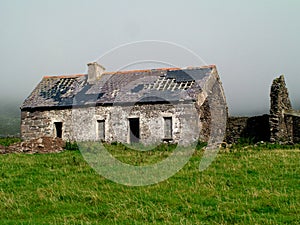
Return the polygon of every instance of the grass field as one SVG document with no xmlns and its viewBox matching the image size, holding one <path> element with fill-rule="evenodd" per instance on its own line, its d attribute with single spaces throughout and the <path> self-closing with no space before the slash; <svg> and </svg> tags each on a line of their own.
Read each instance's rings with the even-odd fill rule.
<svg viewBox="0 0 300 225">
<path fill-rule="evenodd" d="M 255 151 L 248 149 L 229 152 L 220 152 L 210 167 L 203 172 L 199 172 L 198 167 L 203 151 L 197 151 L 186 166 L 174 176 L 167 180 L 158 184 L 144 187 L 134 187 L 124 186 L 107 180 L 94 172 L 84 160 L 79 151 L 67 151 L 56 154 L 38 154 L 32 155 L 18 154 L 0 155 L 0 224 L 300 224 L 300 150 L 265 150 Z M 111 151 L 124 161 L 139 160 L 147 155 L 136 157 L 124 150 L 116 149 L 112 147 Z"/>
</svg>

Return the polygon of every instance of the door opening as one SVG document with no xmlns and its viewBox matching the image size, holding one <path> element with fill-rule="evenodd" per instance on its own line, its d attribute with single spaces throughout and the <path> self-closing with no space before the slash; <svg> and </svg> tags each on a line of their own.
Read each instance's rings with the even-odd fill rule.
<svg viewBox="0 0 300 225">
<path fill-rule="evenodd" d="M 54 123 L 55 127 L 55 136 L 59 138 L 62 138 L 62 122 L 56 122 Z"/>
<path fill-rule="evenodd" d="M 129 121 L 129 127 L 130 131 L 129 129 L 130 137 L 130 143 L 138 143 L 140 138 L 140 131 L 139 122 L 139 118 L 130 118 Z"/>
</svg>

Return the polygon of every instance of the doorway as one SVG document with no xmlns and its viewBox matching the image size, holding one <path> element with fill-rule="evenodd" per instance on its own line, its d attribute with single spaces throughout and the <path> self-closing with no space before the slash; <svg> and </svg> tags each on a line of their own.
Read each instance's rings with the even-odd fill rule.
<svg viewBox="0 0 300 225">
<path fill-rule="evenodd" d="M 54 122 L 55 128 L 55 137 L 60 138 L 62 138 L 62 122 Z"/>
<path fill-rule="evenodd" d="M 130 129 L 129 131 L 130 143 L 138 143 L 140 138 L 140 133 L 139 118 L 129 118 L 129 129 Z"/>
</svg>

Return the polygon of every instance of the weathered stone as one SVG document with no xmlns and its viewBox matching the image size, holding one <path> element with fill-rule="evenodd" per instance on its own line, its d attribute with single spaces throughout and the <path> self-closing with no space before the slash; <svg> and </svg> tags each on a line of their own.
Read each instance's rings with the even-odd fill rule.
<svg viewBox="0 0 300 225">
<path fill-rule="evenodd" d="M 255 142 L 264 141 L 269 141 L 270 137 L 269 116 L 270 115 L 261 115 L 263 116 L 245 117 L 229 117 L 227 123 L 226 136 L 225 141 L 228 143 L 235 143 L 241 138 L 247 138 L 251 139 Z"/>
<path fill-rule="evenodd" d="M 271 88 L 270 96 L 271 100 L 270 115 L 266 115 L 255 117 L 229 117 L 227 124 L 227 128 L 226 137 L 225 141 L 229 143 L 237 142 L 241 138 L 251 138 L 255 141 L 269 141 L 273 142 L 286 143 L 288 144 L 293 143 L 300 142 L 300 113 L 293 110 L 291 104 L 285 82 L 284 78 L 285 77 L 281 76 L 273 81 Z"/>
<path fill-rule="evenodd" d="M 41 137 L 43 138 L 33 139 L 29 140 L 18 143 L 13 144 L 8 147 L 6 147 L 3 149 L 0 148 L 0 154 L 15 153 L 26 153 L 30 154 L 37 153 L 45 153 L 58 152 L 63 151 L 64 145 L 65 147 L 65 142 L 62 140 L 58 138 Z"/>
<path fill-rule="evenodd" d="M 271 98 L 270 119 L 270 142 L 292 142 L 292 130 L 293 125 L 291 120 L 285 117 L 285 112 L 292 111 L 292 108 L 285 82 L 283 75 L 278 78 L 274 79 L 271 89 L 270 98 Z"/>
<path fill-rule="evenodd" d="M 61 138 L 66 141 L 85 141 L 89 140 L 96 141 L 100 140 L 104 136 L 105 142 L 117 142 L 130 143 L 130 120 L 134 118 L 139 118 L 139 142 L 146 145 L 150 145 L 166 141 L 186 145 L 196 142 L 199 140 L 208 141 L 211 137 L 211 141 L 222 142 L 218 137 L 225 133 L 227 114 L 227 109 L 223 89 L 215 67 L 211 67 L 212 74 L 203 86 L 204 89 L 209 89 L 204 92 L 200 89 L 194 94 L 195 98 L 194 100 L 179 99 L 173 103 L 163 102 L 158 102 L 130 104 L 130 98 L 126 104 L 84 106 L 82 107 L 48 107 L 33 109 L 22 108 L 21 136 L 23 140 L 29 140 L 41 137 L 55 137 L 61 135 Z M 171 137 L 165 137 L 165 118 L 171 118 Z M 99 136 L 99 121 L 104 121 L 104 135 Z M 184 96 L 188 92 L 181 92 Z M 126 100 L 126 95 L 121 97 Z M 131 90 L 127 94 L 132 95 Z M 189 91 L 196 91 L 192 89 Z"/>
</svg>

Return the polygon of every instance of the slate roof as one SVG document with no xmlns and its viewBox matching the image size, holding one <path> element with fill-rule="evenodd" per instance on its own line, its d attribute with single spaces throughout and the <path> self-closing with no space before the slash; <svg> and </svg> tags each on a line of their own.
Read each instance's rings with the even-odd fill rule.
<svg viewBox="0 0 300 225">
<path fill-rule="evenodd" d="M 104 72 L 101 77 L 95 83 L 91 84 L 87 82 L 88 74 L 80 74 L 68 76 L 45 76 L 21 106 L 21 109 L 56 107 L 54 108 L 77 106 L 126 103 L 150 103 L 165 102 L 188 101 L 192 101 L 196 99 L 196 95 L 201 91 L 201 87 L 212 71 L 215 66 L 206 66 L 202 67 L 196 67 L 183 69 L 177 68 L 168 68 L 144 70 L 121 71 L 115 72 Z"/>
</svg>

